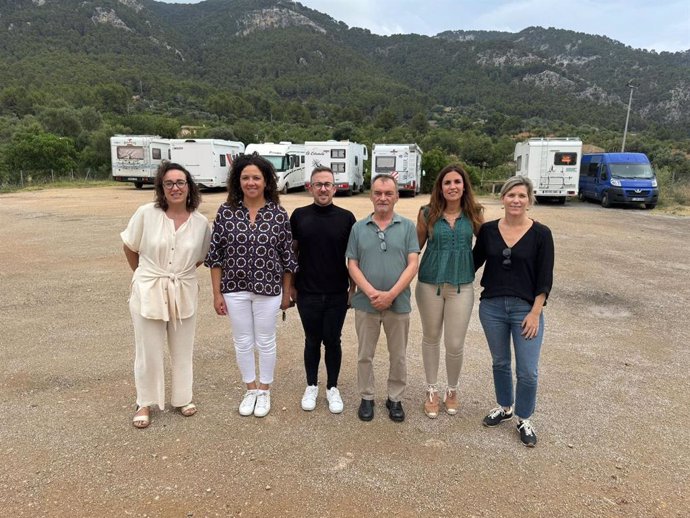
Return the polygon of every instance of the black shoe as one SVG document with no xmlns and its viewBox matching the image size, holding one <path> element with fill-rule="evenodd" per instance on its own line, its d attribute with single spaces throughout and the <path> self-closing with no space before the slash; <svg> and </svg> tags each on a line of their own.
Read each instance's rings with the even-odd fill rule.
<svg viewBox="0 0 690 518">
<path fill-rule="evenodd" d="M 370 400 L 362 399 L 358 411 L 358 416 L 360 420 L 365 421 L 371 421 L 374 416 L 374 401 Z"/>
<path fill-rule="evenodd" d="M 390 419 L 396 422 L 400 422 L 404 421 L 405 417 L 405 413 L 402 406 L 401 402 L 394 402 L 387 398 L 386 402 L 386 406 L 389 411 L 389 415 Z"/>
<path fill-rule="evenodd" d="M 526 419 L 519 422 L 517 426 L 517 430 L 519 431 L 521 440 L 524 445 L 528 447 L 535 447 L 537 442 L 537 438 L 533 428 L 529 420 Z"/>
<path fill-rule="evenodd" d="M 502 407 L 497 407 L 490 411 L 490 412 L 483 420 L 483 425 L 488 427 L 492 427 L 496 426 L 505 420 L 511 419 L 513 417 L 513 413 L 512 409 L 507 413 Z"/>
</svg>

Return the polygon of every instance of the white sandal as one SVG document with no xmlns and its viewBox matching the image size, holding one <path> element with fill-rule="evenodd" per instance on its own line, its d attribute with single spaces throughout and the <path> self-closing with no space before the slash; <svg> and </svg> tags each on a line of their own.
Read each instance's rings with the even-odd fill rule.
<svg viewBox="0 0 690 518">
<path fill-rule="evenodd" d="M 197 412 L 197 408 L 195 404 L 194 403 L 190 403 L 188 404 L 183 406 L 178 408 L 178 409 L 181 414 L 182 415 L 186 417 L 190 417 L 196 414 Z"/>
<path fill-rule="evenodd" d="M 140 429 L 147 428 L 150 424 L 150 407 L 138 407 L 138 405 L 132 422 L 134 427 Z M 149 414 L 145 415 L 135 415 L 144 408 L 148 408 Z"/>
</svg>

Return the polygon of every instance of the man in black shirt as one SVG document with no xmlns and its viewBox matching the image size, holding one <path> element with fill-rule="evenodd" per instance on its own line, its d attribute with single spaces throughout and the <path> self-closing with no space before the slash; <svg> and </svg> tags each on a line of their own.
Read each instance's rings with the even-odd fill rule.
<svg viewBox="0 0 690 518">
<path fill-rule="evenodd" d="M 313 204 L 295 209 L 290 218 L 294 247 L 298 255 L 299 270 L 295 276 L 292 297 L 296 301 L 305 334 L 304 357 L 307 385 L 301 404 L 305 412 L 315 409 L 318 393 L 318 373 L 322 342 L 325 349 L 325 362 L 327 374 L 327 397 L 330 413 L 342 413 L 343 403 L 337 386 L 342 357 L 341 344 L 341 333 L 350 299 L 356 285 L 350 281 L 345 259 L 345 253 L 351 228 L 356 220 L 351 212 L 335 206 L 332 202 L 336 189 L 331 168 L 320 166 L 312 171 L 309 189 L 314 199 Z"/>
</svg>

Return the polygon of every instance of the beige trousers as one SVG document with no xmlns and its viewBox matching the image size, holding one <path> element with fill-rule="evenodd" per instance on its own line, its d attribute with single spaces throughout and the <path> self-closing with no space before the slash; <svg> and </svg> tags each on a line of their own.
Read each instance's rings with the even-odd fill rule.
<svg viewBox="0 0 690 518">
<path fill-rule="evenodd" d="M 416 301 L 421 320 L 423 333 L 422 346 L 422 354 L 427 384 L 436 386 L 438 379 L 438 373 L 440 358 L 440 344 L 442 335 L 445 348 L 445 360 L 448 386 L 454 389 L 458 384 L 464 356 L 464 343 L 474 303 L 474 289 L 472 283 L 460 285 L 460 292 L 457 286 L 442 284 L 440 291 L 438 286 L 417 281 L 415 292 Z"/>
<path fill-rule="evenodd" d="M 360 310 L 355 311 L 355 324 L 358 340 L 358 364 L 357 368 L 358 380 L 358 389 L 362 399 L 373 400 L 375 393 L 375 382 L 373 361 L 382 324 L 386 337 L 389 356 L 389 372 L 387 385 L 388 397 L 393 401 L 401 401 L 405 391 L 407 379 L 406 362 L 406 351 L 409 332 L 409 313 L 397 313 L 387 310 L 382 312 L 370 313 Z"/>
<path fill-rule="evenodd" d="M 135 338 L 135 355 L 134 370 L 138 406 L 157 406 L 163 411 L 165 404 L 164 348 L 167 339 L 171 365 L 171 403 L 173 407 L 180 407 L 192 402 L 193 367 L 192 362 L 196 315 L 176 322 L 174 329 L 171 322 L 144 318 L 130 306 Z"/>
</svg>

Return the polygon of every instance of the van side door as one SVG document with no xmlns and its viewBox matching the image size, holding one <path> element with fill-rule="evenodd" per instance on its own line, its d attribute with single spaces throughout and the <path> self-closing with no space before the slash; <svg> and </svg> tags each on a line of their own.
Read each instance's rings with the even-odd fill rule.
<svg viewBox="0 0 690 518">
<path fill-rule="evenodd" d="M 597 199 L 597 187 L 599 171 L 599 167 L 601 158 L 600 156 L 592 156 L 590 161 L 587 165 L 587 168 L 585 172 L 584 193 L 587 198 L 592 198 Z"/>
<path fill-rule="evenodd" d="M 599 165 L 597 170 L 595 186 L 596 190 L 596 199 L 601 200 L 603 193 L 609 189 L 610 185 L 610 176 L 608 170 L 607 163 L 603 160 Z"/>
</svg>

